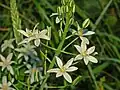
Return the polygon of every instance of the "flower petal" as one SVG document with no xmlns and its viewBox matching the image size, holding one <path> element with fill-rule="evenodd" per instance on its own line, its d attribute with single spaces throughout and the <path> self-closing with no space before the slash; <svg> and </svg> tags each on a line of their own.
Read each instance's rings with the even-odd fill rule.
<svg viewBox="0 0 120 90">
<path fill-rule="evenodd" d="M 85 36 L 95 34 L 95 32 L 91 31 L 87 31 L 87 32 L 83 34 Z"/>
<path fill-rule="evenodd" d="M 59 77 L 63 75 L 63 73 L 61 72 L 57 72 L 56 77 Z"/>
<path fill-rule="evenodd" d="M 98 63 L 98 61 L 95 57 L 91 56 L 87 56 L 86 58 L 90 61 L 94 63 Z"/>
<path fill-rule="evenodd" d="M 88 44 L 89 44 L 89 40 L 85 37 L 80 37 L 80 39 L 81 39 L 83 43 Z"/>
<path fill-rule="evenodd" d="M 72 58 L 68 61 L 67 62 L 64 66 L 66 69 L 70 66 L 72 65 L 74 58 Z"/>
<path fill-rule="evenodd" d="M 80 54 L 76 56 L 74 60 L 74 61 L 79 60 L 80 60 L 84 57 Z"/>
<path fill-rule="evenodd" d="M 72 67 L 66 68 L 68 69 L 65 71 L 70 72 L 77 70 L 78 68 L 74 66 L 70 66 Z"/>
<path fill-rule="evenodd" d="M 2 82 L 3 84 L 7 84 L 7 77 L 5 76 L 2 77 Z"/>
<path fill-rule="evenodd" d="M 3 66 L 3 62 L 0 62 L 0 66 Z"/>
<path fill-rule="evenodd" d="M 74 45 L 78 52 L 81 53 L 82 53 L 81 47 L 78 45 Z"/>
<path fill-rule="evenodd" d="M 70 75 L 69 74 L 65 72 L 66 73 L 63 73 L 64 78 L 70 83 L 72 83 L 72 79 Z"/>
<path fill-rule="evenodd" d="M 43 34 L 44 35 L 41 35 L 38 37 L 46 40 L 50 40 L 50 36 L 49 38 L 48 36 Z"/>
<path fill-rule="evenodd" d="M 13 57 L 13 53 L 11 53 L 7 56 L 7 60 L 8 62 L 11 61 L 12 57 Z"/>
<path fill-rule="evenodd" d="M 5 57 L 0 54 L 0 59 L 4 62 L 6 60 Z"/>
<path fill-rule="evenodd" d="M 40 30 L 39 34 L 43 35 L 47 34 L 47 30 L 45 29 L 41 31 Z"/>
<path fill-rule="evenodd" d="M 9 65 L 8 67 L 7 65 L 8 72 L 9 70 L 12 75 L 14 75 L 14 73 L 13 68 Z"/>
<path fill-rule="evenodd" d="M 80 39 L 81 39 L 83 43 L 88 44 L 89 44 L 89 40 L 85 37 L 80 37 Z"/>
<path fill-rule="evenodd" d="M 84 59 L 83 59 L 86 66 L 88 64 L 89 60 L 88 58 L 84 57 Z"/>
<path fill-rule="evenodd" d="M 82 42 L 81 41 L 81 45 L 82 53 L 86 52 L 87 47 L 86 43 Z"/>
<path fill-rule="evenodd" d="M 89 48 L 86 52 L 88 55 L 93 53 L 95 50 L 95 46 L 93 46 Z"/>
<path fill-rule="evenodd" d="M 25 36 L 28 37 L 30 36 L 23 30 L 18 30 L 18 32 L 19 32 Z"/>
<path fill-rule="evenodd" d="M 60 69 L 58 68 L 53 68 L 55 69 L 51 69 L 47 71 L 49 73 L 54 72 L 52 73 L 56 73 L 60 71 Z"/>
<path fill-rule="evenodd" d="M 38 39 L 34 40 L 35 47 L 36 45 L 38 47 L 40 44 L 40 39 Z"/>
<path fill-rule="evenodd" d="M 60 58 L 56 56 L 57 63 L 60 69 L 61 67 L 62 69 L 63 64 Z"/>
</svg>

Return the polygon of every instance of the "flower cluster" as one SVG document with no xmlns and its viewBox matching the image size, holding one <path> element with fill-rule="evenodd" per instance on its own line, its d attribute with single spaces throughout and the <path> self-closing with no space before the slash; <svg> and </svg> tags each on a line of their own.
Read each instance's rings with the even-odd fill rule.
<svg viewBox="0 0 120 90">
<path fill-rule="evenodd" d="M 83 22 L 82 27 L 81 29 L 80 27 L 77 22 L 77 27 L 78 27 L 77 31 L 73 30 L 72 34 L 73 32 L 73 34 L 78 36 L 81 40 L 81 46 L 77 45 L 74 45 L 74 46 L 77 50 L 79 53 L 75 58 L 71 58 L 64 66 L 60 58 L 56 56 L 56 58 L 57 64 L 59 68 L 56 68 L 48 70 L 47 72 L 51 73 L 54 72 L 52 73 L 57 73 L 56 76 L 57 77 L 59 77 L 63 75 L 64 78 L 70 83 L 72 83 L 72 79 L 71 76 L 66 72 L 71 72 L 77 70 L 78 68 L 74 66 L 71 66 L 74 60 L 75 61 L 83 59 L 86 66 L 87 64 L 88 66 L 89 61 L 95 63 L 99 62 L 98 61 L 94 56 L 95 55 L 98 53 L 93 51 L 95 51 L 95 46 L 93 46 L 87 49 L 87 45 L 89 45 L 89 41 L 85 36 L 94 34 L 96 32 L 90 31 L 86 31 L 85 33 L 84 29 L 90 24 L 90 20 L 88 19 L 87 19 Z"/>
</svg>

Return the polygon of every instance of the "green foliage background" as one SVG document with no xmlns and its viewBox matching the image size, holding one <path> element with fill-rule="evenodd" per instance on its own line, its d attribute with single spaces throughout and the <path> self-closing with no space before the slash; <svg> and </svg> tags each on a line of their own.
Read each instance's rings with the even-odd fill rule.
<svg viewBox="0 0 120 90">
<path fill-rule="evenodd" d="M 98 54 L 97 58 L 100 62 L 98 64 L 94 64 L 92 65 L 93 73 L 95 74 L 96 80 L 100 88 L 102 88 L 98 90 L 120 90 L 120 0 L 75 0 L 76 8 L 76 10 L 74 18 L 80 23 L 82 23 L 86 18 L 90 18 L 91 22 L 91 24 L 89 27 L 90 30 L 95 30 L 96 34 L 91 37 L 90 37 L 92 41 L 90 42 L 93 43 L 89 46 L 95 45 L 97 47 L 96 50 L 99 54 Z M 21 22 L 22 29 L 28 28 L 32 29 L 33 28 L 35 24 L 39 22 L 38 29 L 43 29 L 47 27 L 45 26 L 51 26 L 52 28 L 52 40 L 50 44 L 51 46 L 56 48 L 60 40 L 59 36 L 57 38 L 59 25 L 55 23 L 55 18 L 53 17 L 51 18 L 50 16 L 54 11 L 55 13 L 57 8 L 60 4 L 60 0 L 17 0 L 17 6 Z M 2 44 L 4 39 L 8 39 L 13 37 L 12 26 L 11 16 L 10 9 L 10 4 L 9 0 L 0 0 L 0 44 Z M 79 67 L 79 71 L 74 74 L 73 76 L 77 76 L 79 75 L 83 76 L 83 77 L 76 86 L 72 87 L 73 90 L 93 90 L 91 85 L 94 85 L 86 67 L 81 63 L 77 66 Z M 54 81 L 49 80 L 49 82 L 54 83 L 57 81 L 60 83 L 58 80 L 61 80 L 59 79 L 54 79 L 54 77 L 51 79 Z M 47 51 L 50 58 L 53 56 L 53 52 L 52 54 L 51 51 Z M 72 52 L 74 47 L 70 46 L 73 48 L 68 48 L 67 51 Z M 22 80 L 24 76 L 21 74 L 19 78 L 22 82 Z M 21 88 L 22 87 L 24 87 L 19 83 L 15 85 L 17 85 Z M 65 55 L 60 55 L 65 57 L 66 59 L 70 57 Z M 65 44 L 66 46 L 69 41 L 66 41 Z M 109 3 L 109 7 L 107 9 L 106 7 Z M 19 71 L 22 73 L 24 69 Z M 1 74 L 0 72 L 0 76 L 1 78 Z M 110 3 L 108 2 L 113 1 Z M 76 53 L 75 50 L 74 53 Z M 49 89 L 52 90 L 54 89 Z"/>
</svg>

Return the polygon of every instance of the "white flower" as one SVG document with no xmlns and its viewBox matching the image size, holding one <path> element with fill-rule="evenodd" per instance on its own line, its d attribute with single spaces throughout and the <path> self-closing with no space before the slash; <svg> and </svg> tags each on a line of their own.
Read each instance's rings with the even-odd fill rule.
<svg viewBox="0 0 120 90">
<path fill-rule="evenodd" d="M 71 72 L 77 70 L 78 68 L 74 66 L 71 66 L 73 62 L 74 59 L 72 57 L 64 66 L 60 58 L 56 56 L 57 63 L 59 67 L 60 68 L 56 68 L 48 70 L 47 72 L 52 72 L 57 73 L 56 76 L 57 77 L 59 77 L 63 75 L 64 78 L 70 83 L 72 83 L 72 79 L 71 76 L 66 72 Z"/>
<path fill-rule="evenodd" d="M 41 31 L 40 32 L 37 28 L 36 30 L 37 25 L 36 25 L 33 30 L 30 30 L 26 29 L 26 33 L 24 30 L 18 30 L 20 33 L 27 37 L 28 38 L 26 38 L 21 42 L 19 44 L 27 43 L 33 40 L 34 40 L 34 44 L 37 46 L 41 45 L 40 44 L 40 39 L 43 39 L 50 40 L 50 37 L 45 34 L 47 34 L 47 30 L 45 29 Z"/>
<path fill-rule="evenodd" d="M 26 70 L 25 73 L 29 73 L 30 75 L 30 82 L 31 84 L 36 81 L 39 81 L 39 78 L 38 80 L 39 76 L 39 70 L 40 72 L 39 68 L 36 68 L 35 64 L 32 68 L 32 66 L 28 64 L 27 67 L 29 70 Z"/>
<path fill-rule="evenodd" d="M 2 66 L 2 72 L 6 67 L 8 71 L 10 71 L 11 74 L 14 75 L 14 73 L 13 69 L 11 65 L 11 64 L 16 62 L 12 61 L 11 61 L 13 54 L 14 53 L 10 53 L 7 57 L 8 58 L 6 58 L 0 54 L 0 58 L 2 62 L 0 62 L 0 66 Z"/>
<path fill-rule="evenodd" d="M 2 84 L 0 84 L 0 90 L 16 90 L 13 88 L 9 86 L 11 86 L 11 82 L 7 82 L 7 78 L 8 77 L 4 76 L 2 78 Z M 13 81 L 12 80 L 12 82 L 13 82 Z"/>
<path fill-rule="evenodd" d="M 97 52 L 94 53 L 95 49 L 95 46 L 93 46 L 87 49 L 87 48 L 86 44 L 82 42 L 81 44 L 81 48 L 79 45 L 74 45 L 77 50 L 80 54 L 75 57 L 75 61 L 78 60 L 79 60 L 83 59 L 85 64 L 86 66 L 90 60 L 92 62 L 94 63 L 97 63 L 98 61 L 96 58 L 89 54 L 94 54 Z"/>
<path fill-rule="evenodd" d="M 24 44 L 23 45 L 24 47 L 14 49 L 18 52 L 20 52 L 20 53 L 17 58 L 17 59 L 21 59 L 19 58 L 24 57 L 25 60 L 28 61 L 29 57 L 28 55 L 32 54 L 37 55 L 37 52 L 34 50 L 35 46 L 34 45 L 26 44 L 28 45 Z"/>
<path fill-rule="evenodd" d="M 10 48 L 14 49 L 14 45 L 13 47 L 12 42 L 16 39 L 11 39 L 9 40 L 5 40 L 3 44 L 1 46 L 1 50 L 2 52 L 9 47 Z"/>
<path fill-rule="evenodd" d="M 77 24 L 77 31 L 73 29 L 72 33 L 78 36 L 79 36 L 82 41 L 83 42 L 87 44 L 89 44 L 89 40 L 84 36 L 87 36 L 95 34 L 95 32 L 86 30 L 85 28 L 88 27 L 89 23 L 90 25 L 90 21 L 91 20 L 87 19 L 83 22 L 82 27 L 83 28 L 80 27 L 78 23 Z"/>
</svg>

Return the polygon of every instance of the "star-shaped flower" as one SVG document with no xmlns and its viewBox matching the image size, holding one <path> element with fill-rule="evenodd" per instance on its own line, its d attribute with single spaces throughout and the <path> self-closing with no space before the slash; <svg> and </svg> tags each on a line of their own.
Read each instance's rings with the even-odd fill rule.
<svg viewBox="0 0 120 90">
<path fill-rule="evenodd" d="M 33 30 L 30 30 L 26 29 L 26 33 L 24 30 L 18 30 L 20 33 L 27 37 L 28 38 L 26 38 L 21 42 L 19 44 L 27 43 L 33 40 L 34 40 L 34 44 L 37 46 L 41 45 L 40 44 L 40 39 L 50 40 L 50 37 L 45 34 L 47 34 L 47 30 L 45 29 L 41 31 L 40 31 L 37 29 L 35 28 L 38 26 L 35 26 Z"/>
<path fill-rule="evenodd" d="M 10 48 L 14 49 L 14 47 L 12 43 L 15 39 L 11 39 L 9 40 L 5 40 L 3 44 L 1 46 L 1 51 L 3 52 L 5 49 Z"/>
<path fill-rule="evenodd" d="M 77 24 L 77 31 L 73 29 L 72 32 L 74 34 L 78 36 L 79 36 L 82 41 L 83 42 L 87 44 L 89 44 L 89 40 L 84 36 L 87 36 L 95 34 L 95 32 L 86 30 L 85 28 L 87 28 L 90 23 L 90 21 L 91 20 L 87 19 L 83 22 L 82 27 L 83 28 L 80 27 L 78 23 Z"/>
<path fill-rule="evenodd" d="M 2 78 L 2 84 L 0 84 L 0 90 L 16 90 L 14 88 L 10 87 L 13 82 L 13 79 L 11 84 L 11 82 L 7 82 L 7 78 L 8 77 L 4 76 Z"/>
<path fill-rule="evenodd" d="M 60 68 L 56 68 L 48 70 L 47 72 L 48 72 L 52 73 L 50 72 L 57 73 L 56 76 L 57 77 L 59 77 L 63 75 L 64 78 L 70 83 L 72 83 L 72 79 L 71 76 L 66 72 L 71 72 L 77 70 L 78 68 L 74 66 L 71 66 L 73 62 L 74 59 L 72 57 L 64 66 L 60 58 L 56 56 L 57 63 L 59 67 Z"/>
<path fill-rule="evenodd" d="M 36 81 L 39 81 L 39 70 L 40 72 L 39 68 L 37 68 L 34 64 L 33 68 L 32 66 L 28 64 L 27 67 L 29 70 L 26 70 L 25 73 L 29 73 L 30 75 L 30 82 L 31 84 Z"/>
<path fill-rule="evenodd" d="M 20 52 L 20 53 L 17 58 L 18 59 L 20 59 L 21 57 L 25 57 L 24 58 L 27 62 L 29 58 L 29 55 L 33 55 L 37 56 L 37 52 L 34 50 L 35 46 L 34 45 L 30 45 L 29 42 L 26 46 L 26 44 L 23 44 L 24 47 L 14 49 L 18 52 Z"/>
<path fill-rule="evenodd" d="M 16 62 L 12 61 L 11 61 L 13 54 L 14 53 L 10 53 L 7 57 L 8 58 L 6 58 L 0 54 L 0 58 L 2 62 L 0 62 L 0 66 L 2 66 L 2 72 L 6 67 L 8 71 L 10 71 L 11 74 L 14 75 L 14 73 L 13 69 L 11 65 L 11 64 Z"/>
<path fill-rule="evenodd" d="M 96 58 L 91 55 L 92 53 L 93 55 L 97 53 L 93 51 L 95 51 L 95 46 L 93 46 L 87 49 L 87 45 L 86 44 L 82 42 L 81 45 L 82 46 L 76 45 L 74 45 L 77 50 L 80 54 L 79 54 L 75 57 L 75 61 L 78 60 L 79 60 L 83 59 L 86 66 L 89 62 L 90 61 L 94 63 L 97 63 L 98 61 Z"/>
</svg>

